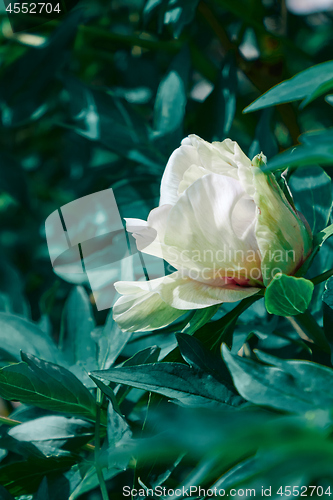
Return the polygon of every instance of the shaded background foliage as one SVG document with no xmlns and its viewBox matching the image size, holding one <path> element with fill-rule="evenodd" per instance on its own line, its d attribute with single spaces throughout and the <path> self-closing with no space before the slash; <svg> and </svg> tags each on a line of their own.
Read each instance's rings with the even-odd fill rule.
<svg viewBox="0 0 333 500">
<path fill-rule="evenodd" d="M 331 431 L 330 412 L 315 413 L 314 409 L 331 407 L 323 402 L 331 384 L 328 372 L 321 373 L 324 392 L 318 400 L 301 403 L 308 366 L 296 373 L 291 405 L 268 391 L 273 378 L 281 390 L 292 369 L 282 361 L 287 358 L 314 360 L 330 367 L 330 354 L 299 338 L 299 323 L 267 315 L 261 300 L 245 311 L 233 332 L 237 316 L 224 305 L 216 315 L 214 326 L 196 315 L 187 333 L 198 330 L 196 340 L 189 341 L 180 331 L 188 323 L 147 335 L 126 336 L 120 333 L 105 312 L 96 312 L 89 289 L 76 289 L 53 273 L 45 238 L 45 218 L 60 206 L 81 197 L 112 186 L 122 217 L 145 218 L 158 203 L 160 179 L 169 156 L 185 136 L 193 132 L 210 141 L 232 137 L 251 158 L 262 150 L 269 159 L 298 142 L 299 135 L 332 126 L 332 108 L 323 95 L 303 108 L 295 101 L 245 114 L 241 111 L 266 90 L 299 72 L 331 58 L 333 14 L 329 11 L 300 16 L 289 12 L 284 1 L 264 0 L 174 0 L 85 0 L 61 20 L 54 20 L 28 32 L 12 33 L 5 12 L 0 17 L 0 218 L 1 222 L 0 297 L 0 361 L 7 371 L 0 375 L 1 396 L 24 403 L 12 413 L 13 404 L 3 402 L 2 415 L 25 423 L 0 436 L 0 483 L 9 490 L 8 497 L 34 493 L 34 499 L 99 498 L 97 476 L 88 442 L 94 439 L 95 402 L 88 390 L 95 387 L 86 371 L 111 369 L 102 383 L 96 371 L 94 382 L 114 402 L 101 412 L 109 434 L 103 444 L 108 466 L 104 471 L 112 498 L 121 498 L 122 485 L 135 483 L 138 477 L 149 485 L 215 484 L 227 488 L 237 484 L 257 487 L 259 483 L 277 487 L 289 479 L 305 485 L 311 480 L 331 484 L 332 443 L 326 439 Z M 214 376 L 215 384 L 192 395 L 192 405 L 228 400 L 232 407 L 242 406 L 246 400 L 257 406 L 231 418 L 226 410 L 167 413 L 168 404 L 150 391 L 183 401 L 178 387 L 170 387 L 163 367 L 160 376 L 163 391 L 153 386 L 151 374 L 132 372 L 133 366 L 156 362 L 161 351 L 166 360 L 183 364 L 168 368 L 184 381 L 193 375 L 190 366 Z M 331 168 L 329 160 L 321 169 L 316 163 L 291 173 L 290 182 L 296 201 L 315 232 L 325 228 L 332 206 Z M 229 353 L 224 354 L 238 393 L 218 353 L 221 334 L 235 353 L 242 347 L 251 359 L 255 347 L 279 357 L 280 362 L 260 356 L 258 388 L 252 380 L 254 395 L 245 393 L 236 371 L 253 373 L 250 358 L 241 370 Z M 161 414 L 152 412 L 151 433 L 168 429 L 169 436 L 142 447 L 134 440 L 122 455 L 117 444 L 130 433 L 127 422 L 117 413 L 118 404 L 129 419 L 135 435 L 141 437 L 142 417 L 148 398 L 165 410 Z M 331 247 L 329 242 L 316 258 L 310 277 L 333 267 Z M 312 315 L 322 327 L 322 285 L 317 287 L 311 304 Z M 47 398 L 63 401 L 52 408 L 48 403 L 37 403 L 33 396 L 42 380 L 46 380 Z M 6 388 L 7 380 L 24 380 L 34 386 L 28 396 Z M 56 386 L 47 383 L 53 369 L 38 358 L 64 366 Z M 73 418 L 55 421 L 62 433 L 50 435 L 48 420 L 33 422 L 37 418 L 65 419 L 62 413 Z M 326 293 L 326 327 L 331 330 L 331 297 L 329 289 Z M 85 385 L 77 389 L 70 373 L 74 373 Z M 277 419 L 282 412 L 301 414 L 293 418 Z M 143 463 L 137 468 L 131 457 L 138 454 Z M 129 381 L 133 375 L 133 391 L 120 383 Z M 110 368 L 116 361 L 125 363 L 121 370 Z M 79 411 L 74 409 L 76 391 L 80 397 Z M 27 353 L 19 365 L 9 365 L 20 360 L 20 350 Z M 265 444 L 255 459 L 254 454 L 259 442 Z M 177 467 L 184 450 L 191 452 Z M 193 442 L 193 436 L 201 433 L 203 439 Z M 64 387 L 70 385 L 70 393 L 64 397 Z M 282 370 L 281 379 L 275 378 L 277 370 Z M 33 432 L 37 427 L 42 430 L 38 437 Z M 266 399 L 257 395 L 268 390 Z M 212 337 L 217 347 L 211 352 Z M 305 318 L 297 320 L 304 327 Z M 116 389 L 117 403 L 111 389 Z"/>
</svg>

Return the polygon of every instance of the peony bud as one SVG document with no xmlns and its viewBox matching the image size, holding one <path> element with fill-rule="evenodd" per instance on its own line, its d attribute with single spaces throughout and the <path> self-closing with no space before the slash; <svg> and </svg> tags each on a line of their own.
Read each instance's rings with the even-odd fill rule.
<svg viewBox="0 0 333 500">
<path fill-rule="evenodd" d="M 162 178 L 160 202 L 159 206 L 150 212 L 148 220 L 127 219 L 127 228 L 135 237 L 138 249 L 144 253 L 162 258 L 177 270 L 165 277 L 145 282 L 119 282 L 115 284 L 117 291 L 123 295 L 114 305 L 114 317 L 122 329 L 130 331 L 142 331 L 160 328 L 169 324 L 188 310 L 203 308 L 227 302 L 235 302 L 255 294 L 269 283 L 277 272 L 293 275 L 312 251 L 312 235 L 307 223 L 289 202 L 279 186 L 273 174 L 264 172 L 261 167 L 266 164 L 266 157 L 262 153 L 250 161 L 237 144 L 229 139 L 211 144 L 192 134 L 183 140 L 181 146 L 171 155 Z"/>
</svg>

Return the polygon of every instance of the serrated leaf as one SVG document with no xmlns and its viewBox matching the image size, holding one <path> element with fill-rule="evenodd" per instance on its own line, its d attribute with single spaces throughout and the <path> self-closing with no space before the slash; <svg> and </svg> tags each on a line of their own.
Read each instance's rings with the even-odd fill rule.
<svg viewBox="0 0 333 500">
<path fill-rule="evenodd" d="M 307 310 L 311 300 L 314 288 L 314 286 L 312 282 L 304 278 L 297 278 L 292 276 L 288 276 L 281 273 L 277 273 L 266 289 L 265 296 L 265 305 L 268 312 L 280 316 L 291 316 L 303 313 Z"/>
<path fill-rule="evenodd" d="M 22 358 L 23 362 L 8 366 L 0 370 L 0 394 L 4 399 L 11 400 L 16 400 L 42 408 L 68 413 L 81 416 L 90 420 L 94 420 L 96 413 L 96 405 L 93 397 L 80 381 L 69 371 L 55 364 L 46 362 L 32 355 L 22 353 Z"/>
<path fill-rule="evenodd" d="M 200 341 L 194 337 L 188 334 L 178 333 L 176 336 L 181 354 L 185 361 L 192 367 L 204 371 L 205 373 L 213 375 L 216 379 L 228 386 L 231 391 L 233 390 L 232 381 L 230 378 L 228 371 L 220 356 L 217 355 L 206 349 Z"/>
<path fill-rule="evenodd" d="M 241 403 L 241 399 L 237 397 L 226 387 L 221 383 L 217 381 L 210 375 L 180 363 L 152 363 L 154 364 L 140 365 L 129 367 L 116 368 L 103 371 L 94 372 L 93 376 L 106 380 L 131 386 L 136 388 L 158 393 L 170 398 L 176 399 L 185 405 L 196 406 L 218 406 L 222 405 L 237 406 Z"/>
<path fill-rule="evenodd" d="M 248 401 L 255 404 L 266 406 L 289 412 L 300 413 L 317 408 L 330 408 L 333 404 L 333 393 L 331 381 L 333 374 L 333 370 L 324 366 L 311 362 L 280 359 L 262 352 L 255 352 L 260 360 L 272 366 L 261 364 L 251 359 L 241 357 L 237 355 L 232 355 L 224 344 L 222 350 L 223 357 L 229 369 L 238 392 Z"/>
</svg>

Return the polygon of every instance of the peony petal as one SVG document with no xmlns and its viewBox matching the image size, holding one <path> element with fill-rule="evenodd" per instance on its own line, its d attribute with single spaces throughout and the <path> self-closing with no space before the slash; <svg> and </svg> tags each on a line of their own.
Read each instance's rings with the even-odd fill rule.
<svg viewBox="0 0 333 500">
<path fill-rule="evenodd" d="M 178 187 L 183 178 L 185 172 L 192 165 L 196 165 L 200 166 L 200 160 L 196 149 L 184 139 L 180 147 L 173 152 L 169 159 L 162 177 L 161 184 L 161 192 L 159 205 L 169 204 L 174 205 L 178 199 Z"/>
<path fill-rule="evenodd" d="M 193 182 L 202 176 L 199 169 L 202 168 L 209 172 L 216 173 L 238 179 L 238 171 L 242 169 L 242 177 L 248 177 L 251 165 L 251 161 L 246 156 L 236 142 L 226 139 L 222 142 L 216 142 L 210 143 L 193 134 L 182 140 L 181 147 L 173 152 L 168 162 L 161 181 L 161 190 L 160 205 L 166 204 L 170 204 L 174 205 L 177 201 L 179 196 L 189 184 L 188 176 L 191 175 Z"/>
<path fill-rule="evenodd" d="M 131 332 L 140 331 L 149 331 L 167 326 L 185 313 L 186 311 L 176 309 L 170 306 L 163 301 L 158 293 L 152 290 L 155 286 L 150 283 L 161 280 L 159 278 L 150 282 L 119 282 L 115 284 L 116 290 L 124 295 L 118 299 L 113 308 L 113 317 L 122 330 Z M 136 284 L 143 283 L 148 284 L 142 288 Z M 148 291 L 143 288 L 152 289 Z"/>
<path fill-rule="evenodd" d="M 179 199 L 175 206 L 170 210 L 167 221 L 167 227 L 164 240 L 166 252 L 163 257 L 177 269 L 189 269 L 204 272 L 211 270 L 227 269 L 232 271 L 257 269 L 255 279 L 259 279 L 260 267 L 259 251 L 254 232 L 254 225 L 256 213 L 240 183 L 232 178 L 216 174 L 211 174 L 205 176 L 193 183 Z M 242 223 L 246 204 L 251 207 L 246 215 L 246 225 Z M 239 202 L 244 198 L 244 203 Z"/>
<path fill-rule="evenodd" d="M 138 250 L 150 255 L 163 258 L 163 243 L 165 234 L 168 215 L 172 207 L 171 205 L 163 205 L 152 210 L 149 215 L 148 220 L 144 221 L 139 219 L 125 219 L 126 223 L 126 228 L 128 232 L 131 232 L 136 241 L 136 245 Z"/>
<path fill-rule="evenodd" d="M 261 289 L 253 287 L 243 287 L 236 285 L 213 286 L 197 281 L 186 276 L 182 276 L 182 272 L 176 272 L 164 278 L 159 285 L 157 290 L 159 291 L 161 297 L 168 305 L 178 309 L 186 310 L 199 309 L 227 302 L 235 302 L 255 294 Z"/>
<path fill-rule="evenodd" d="M 182 180 L 179 185 L 178 190 L 178 195 L 180 195 L 191 185 L 197 180 L 205 175 L 212 173 L 210 171 L 202 167 L 195 165 L 190 166 L 185 172 Z"/>
<path fill-rule="evenodd" d="M 286 274 L 293 274 L 308 256 L 312 249 L 312 237 L 307 227 L 299 217 L 287 200 L 284 194 L 278 185 L 275 178 L 272 174 L 266 174 L 258 167 L 253 167 L 254 175 L 254 183 L 256 188 L 255 201 L 258 207 L 259 212 L 255 230 L 258 243 L 262 258 L 262 272 L 264 280 L 264 284 L 268 285 L 275 273 L 280 272 Z"/>
</svg>

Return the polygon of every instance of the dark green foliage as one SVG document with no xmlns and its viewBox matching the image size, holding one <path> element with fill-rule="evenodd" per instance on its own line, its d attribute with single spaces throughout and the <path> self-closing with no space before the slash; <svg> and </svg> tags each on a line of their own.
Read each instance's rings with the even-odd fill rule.
<svg viewBox="0 0 333 500">
<path fill-rule="evenodd" d="M 332 188 L 333 146 L 332 115 L 333 63 L 331 57 L 333 19 L 330 11 L 299 16 L 288 11 L 288 2 L 233 0 L 85 0 L 74 2 L 66 15 L 13 35 L 5 12 L 0 12 L 0 481 L 0 500 L 93 500 L 97 498 L 123 500 L 123 487 L 148 488 L 223 488 L 229 497 L 231 488 L 254 488 L 261 498 L 261 488 L 272 488 L 272 498 L 280 498 L 278 488 L 297 488 L 322 485 L 324 492 L 306 490 L 307 496 L 328 498 L 333 492 L 333 368 L 333 243 Z M 45 219 L 62 206 L 93 193 L 112 187 L 121 217 L 146 219 L 151 209 L 158 207 L 160 182 L 168 158 L 186 135 L 194 133 L 209 141 L 236 140 L 250 159 L 262 151 L 284 194 L 306 218 L 314 237 L 313 252 L 294 277 L 288 276 L 273 280 L 267 289 L 236 304 L 228 304 L 192 311 L 161 331 L 130 333 L 122 332 L 109 311 L 97 311 L 86 274 L 55 274 L 51 264 L 45 237 Z M 142 263 L 122 267 L 114 262 L 115 281 L 132 280 Z"/>
</svg>

